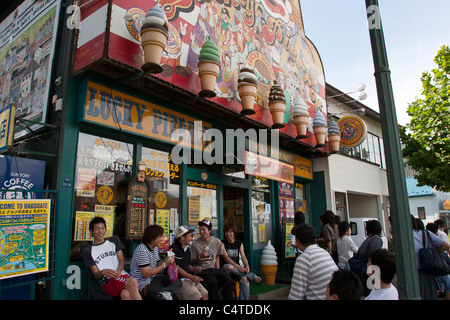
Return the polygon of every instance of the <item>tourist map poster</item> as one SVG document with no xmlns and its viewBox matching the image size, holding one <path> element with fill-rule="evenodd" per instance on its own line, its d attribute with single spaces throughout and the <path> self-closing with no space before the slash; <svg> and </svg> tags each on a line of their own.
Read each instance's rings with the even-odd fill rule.
<svg viewBox="0 0 450 320">
<path fill-rule="evenodd" d="M 7 278 L 40 272 L 44 272 L 48 270 L 49 237 L 49 225 L 51 200 L 45 199 L 37 200 L 0 200 L 0 280 Z"/>
</svg>

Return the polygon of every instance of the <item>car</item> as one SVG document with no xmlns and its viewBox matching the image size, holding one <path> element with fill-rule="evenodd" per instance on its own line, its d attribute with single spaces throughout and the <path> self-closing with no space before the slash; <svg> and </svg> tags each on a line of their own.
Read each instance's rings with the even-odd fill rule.
<svg viewBox="0 0 450 320">
<path fill-rule="evenodd" d="M 370 220 L 379 220 L 376 218 L 350 218 L 351 237 L 355 244 L 359 247 L 367 237 L 366 223 Z M 383 248 L 386 249 L 388 248 L 388 243 L 387 239 L 383 230 L 382 229 L 381 239 L 382 237 L 383 244 Z"/>
</svg>

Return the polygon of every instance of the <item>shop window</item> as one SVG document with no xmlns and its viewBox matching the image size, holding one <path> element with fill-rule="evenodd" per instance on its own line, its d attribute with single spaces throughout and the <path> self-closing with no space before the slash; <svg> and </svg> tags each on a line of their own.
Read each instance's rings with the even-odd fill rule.
<svg viewBox="0 0 450 320">
<path fill-rule="evenodd" d="M 419 219 L 424 220 L 426 219 L 425 211 L 425 207 L 417 207 L 418 217 Z"/>
<path fill-rule="evenodd" d="M 176 229 L 179 224 L 179 208 L 180 204 L 179 189 L 181 170 L 181 165 L 174 164 L 171 160 L 170 153 L 154 149 L 143 147 L 140 162 L 144 164 L 145 168 L 146 178 L 150 185 L 149 224 L 158 224 L 164 228 L 163 240 L 159 248 L 162 251 L 166 251 L 173 240 L 169 237 Z"/>
<path fill-rule="evenodd" d="M 104 218 L 107 224 L 106 237 L 117 235 L 125 245 L 124 255 L 129 258 L 131 254 L 130 245 L 125 238 L 125 228 L 127 187 L 132 175 L 133 159 L 133 146 L 124 142 L 102 137 L 79 133 L 76 164 L 73 221 L 73 227 L 71 235 L 72 243 L 70 256 L 72 261 L 81 260 L 81 252 L 92 240 L 89 230 L 89 221 L 96 216 L 100 216 Z"/>
<path fill-rule="evenodd" d="M 252 189 L 252 217 L 253 249 L 263 249 L 265 246 L 268 240 L 273 241 L 273 237 L 272 228 L 273 230 L 271 199 L 271 193 L 269 180 L 265 178 L 254 176 L 250 176 Z"/>
<path fill-rule="evenodd" d="M 341 221 L 347 220 L 347 203 L 346 194 L 344 193 L 339 192 L 335 192 L 335 214 L 341 218 Z"/>
<path fill-rule="evenodd" d="M 212 222 L 212 235 L 219 238 L 217 205 L 217 185 L 204 182 L 200 182 L 188 180 L 187 185 L 188 214 L 187 218 L 190 229 L 195 229 L 194 238 L 198 238 L 199 236 L 198 229 L 199 231 L 198 222 L 206 218 Z"/>
<path fill-rule="evenodd" d="M 295 182 L 295 209 L 296 211 L 300 211 L 302 210 L 305 216 L 305 223 L 309 224 L 308 204 L 306 192 L 306 184 L 299 182 Z"/>
</svg>

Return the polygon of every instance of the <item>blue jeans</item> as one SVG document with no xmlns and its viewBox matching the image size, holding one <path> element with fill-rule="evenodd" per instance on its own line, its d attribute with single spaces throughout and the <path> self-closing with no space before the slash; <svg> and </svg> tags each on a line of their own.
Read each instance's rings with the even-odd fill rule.
<svg viewBox="0 0 450 320">
<path fill-rule="evenodd" d="M 230 264 L 225 264 L 222 269 L 229 271 L 231 276 L 235 279 L 237 278 L 232 276 L 239 276 L 240 288 L 239 300 L 249 300 L 250 290 L 249 291 L 250 287 L 249 281 L 253 281 L 255 279 L 256 275 L 256 274 L 252 272 L 246 273 L 239 272 L 237 268 Z M 244 282 L 242 278 L 246 277 L 248 281 Z M 229 268 L 230 266 L 234 268 L 230 272 Z"/>
</svg>

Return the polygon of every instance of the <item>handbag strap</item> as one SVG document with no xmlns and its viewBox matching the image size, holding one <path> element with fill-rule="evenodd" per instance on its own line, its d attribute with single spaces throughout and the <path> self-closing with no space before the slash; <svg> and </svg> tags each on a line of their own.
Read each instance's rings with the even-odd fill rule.
<svg viewBox="0 0 450 320">
<path fill-rule="evenodd" d="M 428 240 L 429 240 L 430 247 L 433 248 L 435 247 L 433 243 L 430 235 L 429 232 L 426 232 Z M 426 245 L 425 238 L 425 230 L 422 230 L 423 247 L 424 249 Z"/>
<path fill-rule="evenodd" d="M 422 238 L 423 248 L 424 250 L 426 246 L 425 237 L 425 231 L 423 230 L 421 230 L 422 234 Z"/>
</svg>

